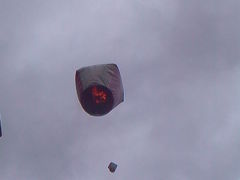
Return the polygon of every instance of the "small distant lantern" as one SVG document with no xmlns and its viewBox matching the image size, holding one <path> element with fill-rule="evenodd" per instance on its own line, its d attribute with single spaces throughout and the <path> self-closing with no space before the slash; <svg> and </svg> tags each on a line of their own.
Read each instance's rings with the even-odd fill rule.
<svg viewBox="0 0 240 180">
<path fill-rule="evenodd" d="M 116 171 L 117 165 L 118 164 L 116 164 L 112 162 L 111 162 L 108 167 L 109 171 L 113 173 Z"/>
<path fill-rule="evenodd" d="M 76 80 L 76 87 L 79 100 L 84 110 L 89 114 L 94 116 L 98 116 L 105 115 L 124 100 L 124 95 L 122 82 L 119 70 L 116 64 L 103 64 L 101 65 L 96 65 L 92 66 L 84 67 L 76 71 L 75 82 Z"/>
</svg>

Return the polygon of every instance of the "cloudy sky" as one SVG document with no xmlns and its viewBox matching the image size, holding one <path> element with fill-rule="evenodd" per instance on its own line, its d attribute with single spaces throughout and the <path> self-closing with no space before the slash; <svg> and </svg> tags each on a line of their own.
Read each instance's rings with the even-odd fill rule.
<svg viewBox="0 0 240 180">
<path fill-rule="evenodd" d="M 234 0 L 180 0 L 120 0 L 116 1 L 106 0 L 50 0 L 46 1 L 34 0 L 0 0 L 0 108 L 3 124 L 3 136 L 0 140 L 0 180 L 7 180 L 240 180 L 240 17 L 240 1 Z M 84 66 L 104 63 L 116 63 L 120 68 L 125 91 L 125 101 L 104 117 L 91 117 L 83 111 L 77 99 L 74 77 L 77 69 Z M 117 173 L 111 174 L 106 167 L 112 161 L 118 164 Z"/>
</svg>

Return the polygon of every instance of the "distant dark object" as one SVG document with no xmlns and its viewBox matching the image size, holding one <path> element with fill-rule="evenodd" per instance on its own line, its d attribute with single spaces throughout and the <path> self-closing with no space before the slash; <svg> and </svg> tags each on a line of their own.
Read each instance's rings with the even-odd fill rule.
<svg viewBox="0 0 240 180">
<path fill-rule="evenodd" d="M 0 115 L 0 137 L 2 137 L 2 132 L 1 119 L 1 113 Z"/>
<path fill-rule="evenodd" d="M 116 64 L 104 64 L 100 65 L 95 65 L 81 68 L 76 71 L 75 79 L 78 98 L 84 110 L 89 114 L 95 116 L 100 116 L 104 115 L 108 113 L 119 104 L 124 101 L 124 92 L 120 73 L 118 68 Z"/>
<path fill-rule="evenodd" d="M 117 164 L 116 164 L 112 162 L 111 162 L 108 167 L 109 171 L 113 173 L 114 173 L 117 167 Z"/>
</svg>

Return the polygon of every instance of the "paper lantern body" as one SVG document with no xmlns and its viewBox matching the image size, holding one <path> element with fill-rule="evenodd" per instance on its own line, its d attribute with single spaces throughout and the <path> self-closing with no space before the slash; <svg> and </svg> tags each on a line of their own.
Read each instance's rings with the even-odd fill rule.
<svg viewBox="0 0 240 180">
<path fill-rule="evenodd" d="M 124 92 L 120 73 L 118 68 L 116 64 L 100 64 L 102 65 L 97 65 L 80 68 L 80 69 L 76 71 L 75 79 L 78 98 L 84 110 L 89 114 L 95 116 L 100 116 L 104 115 L 108 113 L 119 104 L 124 101 Z"/>
</svg>

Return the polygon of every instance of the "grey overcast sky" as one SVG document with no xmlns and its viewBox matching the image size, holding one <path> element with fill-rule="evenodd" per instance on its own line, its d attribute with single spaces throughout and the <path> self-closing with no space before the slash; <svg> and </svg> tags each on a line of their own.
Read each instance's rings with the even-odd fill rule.
<svg viewBox="0 0 240 180">
<path fill-rule="evenodd" d="M 60 0 L 0 0 L 0 111 L 2 115 L 3 136 L 0 140 L 0 180 L 7 180 L 240 180 L 240 25 L 240 1 L 236 0 L 130 0 L 70 0 L 66 1 Z M 84 66 L 104 63 L 116 63 L 121 71 L 125 92 L 125 101 L 104 117 L 91 117 L 83 111 L 78 101 L 75 88 L 74 76 L 77 69 Z M 116 173 L 112 174 L 106 169 L 110 161 L 119 164 Z"/>
</svg>

